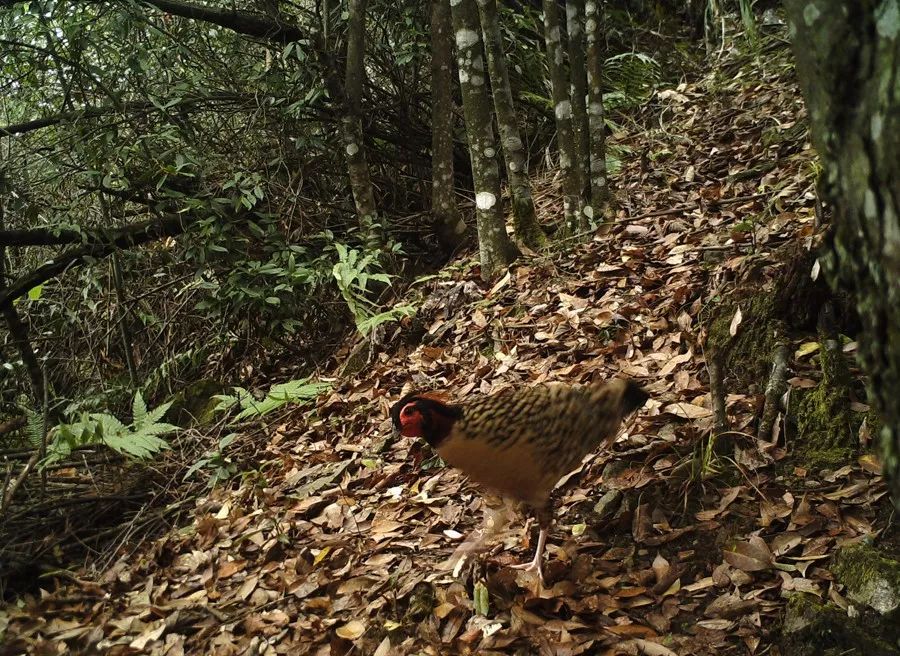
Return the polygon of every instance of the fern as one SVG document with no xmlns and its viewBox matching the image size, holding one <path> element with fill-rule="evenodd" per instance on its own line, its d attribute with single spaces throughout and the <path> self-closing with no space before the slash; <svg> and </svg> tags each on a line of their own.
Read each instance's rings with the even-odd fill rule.
<svg viewBox="0 0 900 656">
<path fill-rule="evenodd" d="M 219 401 L 214 412 L 226 411 L 237 405 L 242 409 L 235 417 L 235 422 L 251 417 L 262 416 L 288 403 L 310 401 L 331 388 L 330 383 L 320 382 L 310 382 L 309 378 L 303 378 L 272 386 L 266 396 L 261 400 L 256 400 L 250 392 L 243 388 L 234 387 L 235 395 L 217 395 L 213 397 Z"/>
<path fill-rule="evenodd" d="M 25 434 L 30 444 L 33 448 L 39 448 L 42 442 L 44 434 L 44 421 L 42 415 L 28 408 L 23 408 L 26 418 Z"/>
<path fill-rule="evenodd" d="M 116 417 L 108 413 L 86 412 L 82 414 L 79 420 L 71 423 L 61 423 L 53 429 L 47 456 L 41 464 L 45 466 L 66 459 L 76 447 L 94 444 L 103 444 L 117 452 L 129 457 L 140 459 L 147 459 L 168 448 L 168 443 L 161 437 L 177 431 L 179 427 L 160 421 L 172 403 L 167 403 L 148 411 L 141 393 L 137 392 L 133 400 L 133 422 L 128 426 Z"/>
</svg>

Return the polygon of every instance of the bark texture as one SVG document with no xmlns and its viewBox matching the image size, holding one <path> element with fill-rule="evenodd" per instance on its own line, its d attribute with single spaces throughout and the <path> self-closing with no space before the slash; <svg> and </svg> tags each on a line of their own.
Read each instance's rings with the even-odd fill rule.
<svg viewBox="0 0 900 656">
<path fill-rule="evenodd" d="M 528 247 L 541 247 L 547 239 L 537 220 L 527 170 L 527 163 L 524 145 L 520 137 L 502 41 L 496 0 L 478 0 L 484 42 L 500 139 L 506 163 L 516 236 Z"/>
<path fill-rule="evenodd" d="M 547 58 L 557 130 L 560 168 L 563 176 L 565 231 L 570 235 L 578 232 L 581 214 L 579 181 L 574 163 L 577 158 L 573 131 L 572 108 L 569 91 L 569 85 L 565 64 L 565 51 L 562 43 L 559 10 L 556 0 L 543 0 L 544 23 Z"/>
<path fill-rule="evenodd" d="M 345 153 L 349 177 L 355 205 L 360 225 L 371 248 L 378 249 L 384 242 L 378 219 L 374 193 L 364 147 L 364 138 L 362 124 L 361 102 L 365 73 L 364 64 L 365 42 L 365 15 L 367 0 L 348 0 L 348 23 L 346 67 L 344 91 L 345 99 L 345 115 L 342 121 Z"/>
<path fill-rule="evenodd" d="M 603 62 L 603 25 L 601 7 L 598 0 L 589 0 L 586 4 L 585 25 L 587 52 L 587 68 L 588 104 L 587 109 L 589 129 L 589 167 L 590 201 L 584 211 L 586 215 L 601 224 L 601 231 L 608 231 L 612 217 L 611 194 L 607 175 L 606 158 L 606 137 L 605 116 L 601 83 Z"/>
<path fill-rule="evenodd" d="M 431 29 L 432 64 L 431 68 L 432 108 L 432 215 L 439 240 L 449 250 L 454 250 L 463 240 L 467 229 L 457 207 L 454 191 L 453 141 L 454 117 L 452 91 L 452 51 L 450 7 L 446 0 L 432 0 Z"/>
<path fill-rule="evenodd" d="M 853 293 L 864 331 L 859 340 L 861 361 L 869 376 L 869 393 L 884 423 L 880 433 L 885 470 L 891 480 L 895 503 L 900 507 L 900 374 L 900 155 L 900 3 L 896 0 L 790 0 L 786 3 L 793 31 L 797 70 L 809 110 L 812 139 L 825 168 L 822 190 L 834 206 L 833 229 L 825 264 L 832 284 Z"/>
<path fill-rule="evenodd" d="M 506 233 L 501 201 L 500 179 L 497 163 L 497 145 L 492 127 L 491 102 L 486 85 L 486 73 L 482 45 L 479 14 L 474 0 L 450 0 L 456 46 L 461 91 L 475 191 L 477 226 L 482 278 L 489 280 L 517 257 L 518 250 Z"/>
<path fill-rule="evenodd" d="M 578 177 L 582 207 L 584 208 L 590 199 L 589 163 L 589 129 L 586 102 L 587 88 L 586 65 L 585 14 L 585 0 L 567 0 L 566 5 L 571 101 L 572 105 L 573 131 L 574 144 L 577 155 L 573 163 Z M 583 209 L 580 215 L 580 228 L 585 230 L 588 226 L 587 217 Z"/>
</svg>

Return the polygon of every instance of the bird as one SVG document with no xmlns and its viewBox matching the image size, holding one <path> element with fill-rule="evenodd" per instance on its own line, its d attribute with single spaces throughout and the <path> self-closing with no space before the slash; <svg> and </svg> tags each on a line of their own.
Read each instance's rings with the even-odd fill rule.
<svg viewBox="0 0 900 656">
<path fill-rule="evenodd" d="M 551 493 L 561 478 L 579 465 L 584 457 L 604 442 L 610 447 L 623 419 L 644 405 L 650 395 L 633 380 L 616 378 L 604 383 L 580 386 L 561 383 L 546 383 L 528 387 L 509 387 L 495 394 L 477 397 L 460 404 L 451 404 L 443 395 L 433 392 L 415 392 L 406 395 L 393 405 L 390 412 L 394 433 L 409 437 L 423 438 L 445 462 L 467 474 L 470 479 L 530 507 L 537 519 L 540 529 L 534 556 L 531 562 L 513 567 L 534 572 L 543 581 L 541 562 L 553 515 Z"/>
</svg>

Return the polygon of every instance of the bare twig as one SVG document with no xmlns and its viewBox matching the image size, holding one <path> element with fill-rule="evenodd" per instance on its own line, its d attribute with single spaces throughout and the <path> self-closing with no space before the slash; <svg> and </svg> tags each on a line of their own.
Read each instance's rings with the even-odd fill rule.
<svg viewBox="0 0 900 656">
<path fill-rule="evenodd" d="M 710 379 L 709 385 L 714 415 L 714 425 L 713 429 L 714 451 L 717 455 L 726 455 L 731 453 L 733 441 L 729 435 L 729 429 L 725 398 L 726 392 L 724 385 L 722 366 L 722 355 L 718 353 L 711 353 L 707 361 L 707 366 Z"/>
<path fill-rule="evenodd" d="M 40 451 L 36 450 L 26 464 L 5 495 L 0 506 L 0 517 L 5 516 L 7 510 L 14 496 L 40 457 Z"/>
<path fill-rule="evenodd" d="M 757 432 L 758 439 L 767 442 L 771 440 L 774 424 L 779 410 L 780 400 L 787 388 L 787 369 L 790 350 L 786 342 L 779 342 L 775 348 L 772 371 L 766 387 L 764 405 Z"/>
</svg>

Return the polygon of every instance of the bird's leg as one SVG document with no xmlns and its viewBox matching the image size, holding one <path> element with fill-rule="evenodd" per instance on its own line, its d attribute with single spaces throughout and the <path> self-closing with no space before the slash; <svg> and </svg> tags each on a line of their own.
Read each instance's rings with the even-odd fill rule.
<svg viewBox="0 0 900 656">
<path fill-rule="evenodd" d="M 542 567 L 542 558 L 552 518 L 552 509 L 549 503 L 543 507 L 534 509 L 539 523 L 540 530 L 534 556 L 530 563 L 515 565 L 511 568 L 527 571 L 536 571 L 539 579 L 543 584 Z"/>
</svg>

